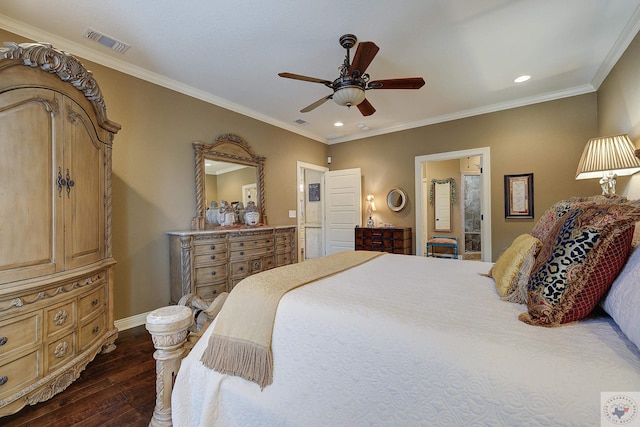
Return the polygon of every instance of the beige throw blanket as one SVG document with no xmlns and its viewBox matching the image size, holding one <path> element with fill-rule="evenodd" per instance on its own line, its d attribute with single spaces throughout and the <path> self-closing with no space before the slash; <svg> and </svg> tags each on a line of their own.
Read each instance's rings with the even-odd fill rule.
<svg viewBox="0 0 640 427">
<path fill-rule="evenodd" d="M 359 265 L 384 254 L 380 252 L 356 251 L 347 251 L 320 258 L 269 270 L 247 277 L 234 287 L 218 316 L 213 333 L 201 359 L 204 365 L 221 373 L 239 376 L 257 383 L 263 388 L 273 382 L 273 361 L 271 349 L 272 333 L 276 311 L 280 300 L 285 293 L 295 288 Z"/>
</svg>

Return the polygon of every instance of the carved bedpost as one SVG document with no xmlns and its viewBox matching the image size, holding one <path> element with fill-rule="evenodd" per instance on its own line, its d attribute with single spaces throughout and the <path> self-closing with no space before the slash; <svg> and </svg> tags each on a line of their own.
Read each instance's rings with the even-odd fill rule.
<svg viewBox="0 0 640 427">
<path fill-rule="evenodd" d="M 175 377 L 178 372 L 185 350 L 185 343 L 192 321 L 192 310 L 184 306 L 168 306 L 153 311 L 147 315 L 146 328 L 151 334 L 155 348 L 154 357 L 156 361 L 156 405 L 149 427 L 164 427 L 172 426 L 171 401 L 171 394 Z"/>
</svg>

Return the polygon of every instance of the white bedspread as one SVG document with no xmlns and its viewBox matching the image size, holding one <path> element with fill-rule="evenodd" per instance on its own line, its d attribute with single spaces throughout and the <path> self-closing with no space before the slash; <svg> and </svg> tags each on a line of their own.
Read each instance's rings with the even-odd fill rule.
<svg viewBox="0 0 640 427">
<path fill-rule="evenodd" d="M 172 402 L 175 427 L 220 426 L 509 426 L 600 426 L 600 391 L 640 391 L 640 352 L 625 338 L 610 318 L 600 318 L 549 329 L 527 325 L 516 319 L 525 306 L 499 300 L 492 280 L 477 273 L 486 273 L 492 265 L 488 263 L 387 254 L 358 267 L 289 292 L 280 302 L 273 335 L 274 383 L 261 391 L 257 384 L 211 371 L 203 366 L 199 359 L 208 341 L 212 326 L 183 362 L 175 386 Z"/>
</svg>

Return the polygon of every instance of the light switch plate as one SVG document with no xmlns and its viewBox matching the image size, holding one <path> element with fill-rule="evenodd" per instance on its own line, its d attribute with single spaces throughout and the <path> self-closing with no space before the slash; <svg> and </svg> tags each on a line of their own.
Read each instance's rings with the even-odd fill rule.
<svg viewBox="0 0 640 427">
<path fill-rule="evenodd" d="M 288 211 L 289 215 L 289 218 L 296 218 L 296 211 L 294 210 L 290 210 Z"/>
</svg>

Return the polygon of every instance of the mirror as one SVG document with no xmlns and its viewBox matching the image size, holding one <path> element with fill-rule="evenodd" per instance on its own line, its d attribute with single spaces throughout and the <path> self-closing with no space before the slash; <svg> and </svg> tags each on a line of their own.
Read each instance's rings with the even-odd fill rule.
<svg viewBox="0 0 640 427">
<path fill-rule="evenodd" d="M 264 157 L 256 155 L 245 141 L 239 136 L 232 134 L 224 134 L 215 139 L 213 143 L 194 142 L 196 186 L 196 215 L 191 228 L 198 229 L 205 229 L 217 226 L 206 222 L 206 211 L 211 201 L 225 200 L 230 203 L 242 202 L 245 207 L 248 201 L 255 201 L 260 215 L 260 223 L 267 224 L 265 212 L 264 177 Z"/>
<path fill-rule="evenodd" d="M 398 188 L 394 188 L 390 190 L 387 196 L 387 204 L 389 208 L 393 211 L 397 212 L 403 209 L 406 204 L 407 200 L 407 195 L 402 189 Z"/>
</svg>

